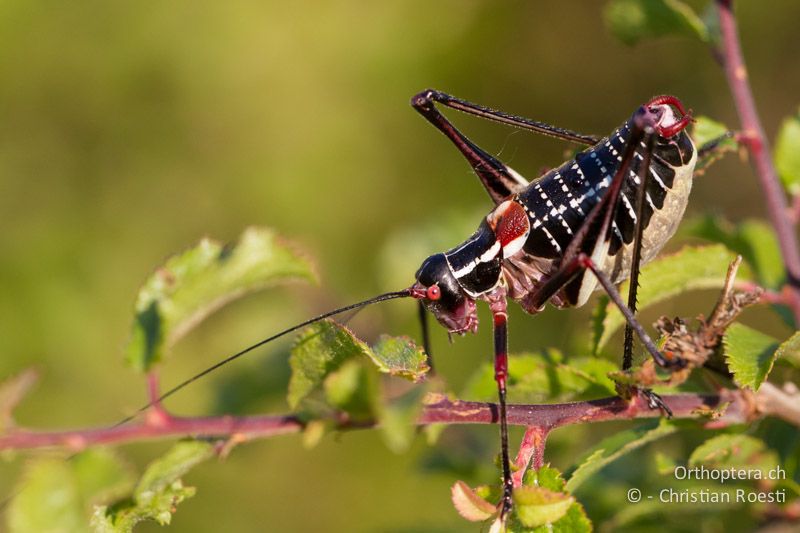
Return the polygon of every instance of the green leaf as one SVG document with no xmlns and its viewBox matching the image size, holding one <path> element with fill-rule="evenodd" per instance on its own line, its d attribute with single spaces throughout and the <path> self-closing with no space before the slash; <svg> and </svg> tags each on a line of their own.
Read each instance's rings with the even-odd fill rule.
<svg viewBox="0 0 800 533">
<path fill-rule="evenodd" d="M 747 467 L 753 469 L 761 470 L 763 478 L 768 470 L 774 468 L 778 465 L 778 458 L 776 453 L 768 448 L 765 442 L 753 436 L 742 434 L 722 434 L 709 439 L 695 449 L 690 456 L 688 461 L 690 466 L 704 465 L 711 468 L 724 469 Z M 755 479 L 754 475 L 747 479 Z"/>
<path fill-rule="evenodd" d="M 279 240 L 271 230 L 260 228 L 248 228 L 236 244 L 230 248 L 206 238 L 195 247 L 179 255 L 172 257 L 145 282 L 137 297 L 132 337 L 127 348 L 127 362 L 136 369 L 145 372 L 163 357 L 168 348 L 207 316 L 229 302 L 247 293 L 280 283 L 299 280 L 314 280 L 315 276 L 310 262 Z"/>
<path fill-rule="evenodd" d="M 112 450 L 96 447 L 73 456 L 70 462 L 75 476 L 76 487 L 85 502 L 90 503 L 106 502 L 120 497 L 127 493 L 132 487 L 134 482 L 134 471 Z"/>
<path fill-rule="evenodd" d="M 773 228 L 763 221 L 750 219 L 737 224 L 739 238 L 743 244 L 742 255 L 753 268 L 758 281 L 765 287 L 777 289 L 783 285 L 785 278 L 785 271 L 779 244 Z"/>
<path fill-rule="evenodd" d="M 583 459 L 571 475 L 566 485 L 568 491 L 573 492 L 577 489 L 592 475 L 608 464 L 622 456 L 648 443 L 673 433 L 677 428 L 671 423 L 664 420 L 648 423 L 636 428 L 620 432 L 604 440 L 584 455 Z"/>
<path fill-rule="evenodd" d="M 537 533 L 590 533 L 593 529 L 592 524 L 587 515 L 582 505 L 576 501 L 570 507 L 565 515 L 550 527 L 544 527 L 538 528 Z"/>
<path fill-rule="evenodd" d="M 538 527 L 532 529 L 521 524 L 512 523 L 512 531 L 534 531 L 538 533 L 546 533 L 553 531 L 568 533 L 577 532 L 588 532 L 592 530 L 591 524 L 581 504 L 574 500 L 566 491 L 566 484 L 559 471 L 547 465 L 537 470 L 530 469 L 524 474 L 523 485 L 527 487 L 539 487 L 555 493 L 560 493 L 567 497 L 572 498 L 573 502 L 562 516 L 554 522 L 545 523 Z M 525 510 L 530 513 L 529 509 Z"/>
<path fill-rule="evenodd" d="M 416 420 L 422 408 L 424 398 L 429 388 L 428 384 L 412 387 L 402 394 L 383 401 L 379 384 L 361 364 L 368 359 L 382 372 L 418 381 L 429 370 L 424 352 L 406 338 L 382 337 L 374 349 L 355 337 L 348 329 L 331 321 L 322 321 L 307 328 L 300 334 L 290 356 L 291 375 L 287 400 L 292 410 L 301 407 L 311 412 L 330 407 L 348 412 L 353 419 L 376 419 L 388 447 L 397 453 L 407 449 L 416 433 Z M 319 396 L 324 390 L 324 398 Z"/>
<path fill-rule="evenodd" d="M 708 2 L 701 16 L 701 18 L 707 30 L 708 38 L 708 42 L 710 45 L 718 47 L 722 39 L 721 30 L 719 20 L 719 14 L 718 7 L 715 2 Z"/>
<path fill-rule="evenodd" d="M 325 320 L 312 325 L 302 331 L 296 341 L 290 356 L 290 365 L 292 372 L 289 384 L 288 403 L 293 410 L 321 389 L 324 381 L 331 373 L 335 372 L 349 359 L 365 357 L 374 363 L 381 372 L 417 381 L 421 380 L 425 373 L 429 370 L 424 352 L 408 338 L 383 336 L 375 347 L 371 348 L 346 328 L 330 320 Z"/>
<path fill-rule="evenodd" d="M 96 507 L 92 520 L 92 526 L 96 532 L 109 533 L 130 533 L 137 523 L 147 520 L 152 520 L 162 525 L 169 524 L 176 507 L 179 503 L 195 494 L 194 487 L 185 487 L 180 478 L 195 466 L 214 455 L 214 448 L 211 443 L 195 440 L 179 441 L 163 456 L 150 463 L 135 488 L 131 497 L 121 500 L 112 505 Z"/>
<path fill-rule="evenodd" d="M 714 120 L 706 116 L 701 115 L 696 117 L 693 126 L 691 136 L 698 148 L 699 147 L 726 134 L 730 130 L 722 123 Z M 738 145 L 735 140 L 731 138 L 721 141 L 720 147 L 734 148 Z"/>
<path fill-rule="evenodd" d="M 114 453 L 101 447 L 78 453 L 70 462 L 60 458 L 44 458 L 33 461 L 27 465 L 8 511 L 9 531 L 13 533 L 80 532 L 88 532 L 89 516 L 92 505 L 120 496 L 130 489 L 133 483 L 133 476 L 128 467 L 118 459 Z"/>
<path fill-rule="evenodd" d="M 176 506 L 188 498 L 193 497 L 196 491 L 191 487 L 184 487 L 181 481 L 177 480 L 165 487 L 150 500 L 147 505 L 141 505 L 129 500 L 120 502 L 112 506 L 96 506 L 91 521 L 91 525 L 95 533 L 131 533 L 135 525 L 143 521 L 152 520 L 161 525 L 167 525 L 171 522 L 171 518 Z"/>
<path fill-rule="evenodd" d="M 593 356 L 599 355 L 599 352 L 601 340 L 605 331 L 605 327 L 604 323 L 608 316 L 609 307 L 608 306 L 609 300 L 604 293 L 599 299 L 597 305 L 594 306 L 591 315 L 591 326 L 592 332 L 590 349 Z"/>
<path fill-rule="evenodd" d="M 422 409 L 425 396 L 430 388 L 429 382 L 419 385 L 410 387 L 405 393 L 400 396 L 384 402 L 380 410 L 379 419 L 379 425 L 385 441 L 390 450 L 400 453 L 408 449 L 417 431 L 416 421 Z"/>
<path fill-rule="evenodd" d="M 74 486 L 74 476 L 69 465 L 60 459 L 42 459 L 28 466 L 25 472 L 20 494 L 15 497 L 9 509 L 9 528 L 12 533 L 71 531 L 86 531 L 86 520 L 81 509 L 83 505 Z"/>
<path fill-rule="evenodd" d="M 156 494 L 172 484 L 198 464 L 214 456 L 214 448 L 211 443 L 198 440 L 185 440 L 177 443 L 163 456 L 150 463 L 141 478 L 134 492 L 134 496 L 138 503 L 146 502 Z"/>
<path fill-rule="evenodd" d="M 795 195 L 800 194 L 800 109 L 798 112 L 784 120 L 777 137 L 774 156 L 777 169 L 784 185 L 791 194 Z"/>
<path fill-rule="evenodd" d="M 381 372 L 400 377 L 416 382 L 420 381 L 430 369 L 427 360 L 427 356 L 422 348 L 418 346 L 408 337 L 393 337 L 382 335 L 369 354 L 371 358 Z"/>
<path fill-rule="evenodd" d="M 608 360 L 589 357 L 576 357 L 562 363 L 562 355 L 553 349 L 535 354 L 510 355 L 509 360 L 508 395 L 509 401 L 525 403 L 556 399 L 560 401 L 575 399 L 581 397 L 596 397 L 600 395 L 615 394 L 614 384 L 606 375 L 618 368 Z M 473 400 L 486 401 L 494 400 L 497 393 L 493 365 L 485 362 L 473 375 L 469 381 L 462 396 Z"/>
<path fill-rule="evenodd" d="M 672 458 L 661 452 L 656 452 L 654 459 L 655 459 L 656 470 L 659 474 L 663 476 L 667 475 L 671 475 L 674 471 L 677 465 L 676 461 Z"/>
<path fill-rule="evenodd" d="M 643 267 L 640 276 L 641 285 L 638 292 L 639 311 L 675 296 L 691 290 L 722 288 L 724 284 L 728 266 L 736 256 L 722 244 L 696 247 L 688 246 L 673 254 L 659 257 Z M 606 297 L 602 297 L 599 305 L 605 306 L 607 315 L 603 322 L 604 328 L 596 349 L 602 348 L 617 330 L 624 325 L 625 319 L 616 307 Z M 620 287 L 620 293 L 626 295 L 628 290 L 628 282 L 624 282 Z M 746 278 L 748 274 L 746 270 L 740 268 L 739 278 Z"/>
<path fill-rule="evenodd" d="M 771 226 L 761 220 L 749 219 L 735 225 L 721 217 L 705 216 L 689 220 L 684 223 L 681 230 L 681 235 L 696 237 L 724 244 L 728 249 L 741 255 L 746 262 L 753 268 L 755 278 L 762 286 L 773 289 L 778 289 L 783 285 L 785 274 L 779 244 Z"/>
<path fill-rule="evenodd" d="M 800 367 L 800 332 L 795 332 L 789 339 L 780 344 L 780 345 L 776 351 L 776 359 L 783 359 L 791 363 L 796 367 Z"/>
<path fill-rule="evenodd" d="M 775 360 L 779 343 L 776 339 L 742 324 L 734 323 L 727 330 L 723 338 L 724 352 L 726 362 L 733 375 L 734 382 L 739 386 L 757 390 L 766 378 L 771 370 Z"/>
<path fill-rule="evenodd" d="M 340 368 L 327 376 L 324 381 L 324 387 L 327 403 L 348 414 L 352 420 L 367 420 L 374 419 L 380 393 L 379 385 L 374 372 L 364 366 L 363 361 L 355 360 L 344 361 Z"/>
<path fill-rule="evenodd" d="M 321 388 L 326 377 L 341 366 L 346 360 L 360 356 L 369 357 L 370 348 L 364 342 L 358 339 L 346 328 L 330 320 L 325 320 L 314 324 L 303 330 L 296 340 L 291 352 L 289 361 L 292 372 L 289 384 L 287 400 L 291 408 L 295 409 L 306 399 Z"/>
<path fill-rule="evenodd" d="M 548 466 L 544 466 L 538 470 L 531 469 L 526 472 L 522 486 L 515 488 L 513 494 L 514 506 L 505 531 L 512 533 L 547 533 L 552 531 L 567 533 L 588 533 L 593 529 L 583 508 L 569 493 L 565 492 L 565 483 L 558 470 Z M 500 489 L 496 486 L 482 486 L 472 489 L 465 482 L 459 481 L 451 489 L 452 500 L 459 514 L 466 519 L 474 522 L 487 520 L 498 514 L 497 506 L 493 502 L 500 498 Z M 499 531 L 499 525 L 496 521 L 488 531 Z"/>
<path fill-rule="evenodd" d="M 540 486 L 548 489 L 554 491 L 562 492 L 566 490 L 566 483 L 558 470 L 548 465 L 545 465 L 538 469 L 530 468 L 525 472 L 523 480 L 523 485 L 536 486 Z"/>
<path fill-rule="evenodd" d="M 675 35 L 696 37 L 705 42 L 709 39 L 709 34 L 704 22 L 689 6 L 679 0 L 613 0 L 607 4 L 604 13 L 604 19 L 607 26 L 614 35 L 624 43 L 628 45 L 633 45 L 645 38 Z"/>
<path fill-rule="evenodd" d="M 564 516 L 575 501 L 573 497 L 566 493 L 553 491 L 543 487 L 529 486 L 521 486 L 514 489 L 513 495 L 516 515 L 524 526 L 533 528 L 558 521 Z"/>
</svg>

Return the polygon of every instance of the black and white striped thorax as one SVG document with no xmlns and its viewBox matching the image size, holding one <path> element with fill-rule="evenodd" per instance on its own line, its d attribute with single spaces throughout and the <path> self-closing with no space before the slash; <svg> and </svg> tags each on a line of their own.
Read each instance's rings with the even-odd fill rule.
<svg viewBox="0 0 800 533">
<path fill-rule="evenodd" d="M 620 165 L 630 130 L 630 120 L 597 144 L 539 178 L 518 194 L 530 218 L 531 232 L 523 249 L 534 257 L 559 259 L 590 211 L 607 192 L 612 179 Z M 674 210 L 676 206 L 666 200 L 671 194 L 681 195 L 680 213 L 669 213 L 679 220 L 688 197 L 687 179 L 690 185 L 696 155 L 693 143 L 685 132 L 681 132 L 669 139 L 658 137 L 651 159 L 642 224 L 646 235 L 654 214 L 664 209 Z M 636 198 L 640 183 L 638 174 L 645 147 L 643 142 L 635 153 L 628 175 L 622 187 L 620 199 L 613 221 L 613 234 L 607 255 L 613 256 L 623 247 L 632 243 L 636 226 Z M 643 256 L 651 257 L 650 251 L 643 249 Z M 653 246 L 659 243 L 648 241 L 645 246 Z M 663 236 L 663 244 L 671 234 Z"/>
<path fill-rule="evenodd" d="M 475 233 L 460 245 L 444 254 L 453 276 L 457 279 L 459 284 L 467 294 L 474 298 L 489 291 L 497 286 L 500 280 L 503 255 L 500 242 L 485 218 L 484 218 Z"/>
</svg>

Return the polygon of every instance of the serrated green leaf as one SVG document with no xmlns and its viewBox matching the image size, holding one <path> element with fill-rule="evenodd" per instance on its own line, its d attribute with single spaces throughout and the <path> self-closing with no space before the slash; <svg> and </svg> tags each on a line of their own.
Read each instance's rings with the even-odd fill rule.
<svg viewBox="0 0 800 533">
<path fill-rule="evenodd" d="M 795 334 L 781 344 L 776 351 L 776 359 L 783 359 L 800 368 L 800 332 L 795 332 Z"/>
<path fill-rule="evenodd" d="M 638 292 L 639 311 L 675 296 L 691 290 L 722 288 L 725 281 L 728 266 L 736 255 L 722 245 L 697 246 L 688 246 L 673 254 L 662 256 L 643 266 L 640 277 L 641 285 Z M 624 325 L 625 319 L 613 303 L 607 303 L 607 316 L 604 322 L 604 330 L 599 343 L 600 348 L 604 347 L 615 332 Z M 620 285 L 620 294 L 628 294 L 628 281 Z M 738 279 L 746 279 L 748 275 L 747 269 L 740 268 Z"/>
<path fill-rule="evenodd" d="M 565 492 L 565 483 L 559 471 L 549 466 L 544 466 L 537 470 L 530 469 L 525 474 L 522 486 L 514 489 L 514 506 L 505 528 L 501 530 L 501 524 L 496 521 L 490 526 L 489 531 L 505 531 L 509 533 L 548 533 L 554 531 L 561 533 L 589 533 L 593 528 L 583 508 L 569 493 Z M 497 515 L 497 508 L 494 503 L 502 496 L 499 486 L 481 486 L 473 489 L 463 482 L 459 481 L 452 487 L 451 492 L 454 505 L 463 518 L 473 521 L 483 521 Z"/>
<path fill-rule="evenodd" d="M 632 45 L 645 38 L 659 37 L 666 35 L 675 35 L 696 37 L 705 42 L 709 39 L 708 31 L 702 19 L 686 4 L 678 0 L 613 0 L 606 5 L 604 12 L 604 19 L 607 26 L 613 34 L 625 44 Z"/>
<path fill-rule="evenodd" d="M 374 349 L 356 337 L 346 328 L 330 320 L 325 320 L 312 325 L 302 331 L 295 343 L 290 356 L 291 375 L 287 400 L 293 410 L 302 405 L 313 410 L 320 406 L 312 402 L 318 395 L 324 388 L 326 405 L 350 412 L 360 417 L 389 416 L 387 420 L 390 433 L 395 436 L 396 426 L 405 415 L 400 416 L 400 412 L 411 411 L 411 404 L 407 405 L 401 400 L 394 406 L 380 406 L 379 388 L 369 373 L 363 373 L 349 362 L 357 365 L 368 359 L 382 372 L 418 381 L 429 370 L 424 352 L 407 338 L 382 337 Z M 397 436 L 397 440 L 390 436 L 391 446 L 403 447 L 404 438 Z"/>
<path fill-rule="evenodd" d="M 727 329 L 723 339 L 725 360 L 736 384 L 740 387 L 746 387 L 756 391 L 767 377 L 774 363 L 779 342 L 772 337 L 739 323 L 734 323 Z"/>
<path fill-rule="evenodd" d="M 676 426 L 665 420 L 650 422 L 639 427 L 618 433 L 604 440 L 584 455 L 584 459 L 579 463 L 567 482 L 566 487 L 569 492 L 573 492 L 577 489 L 592 475 L 608 464 L 622 456 L 646 444 L 661 438 L 676 431 Z"/>
<path fill-rule="evenodd" d="M 486 520 L 496 513 L 496 509 L 495 505 L 478 496 L 472 488 L 462 481 L 457 481 L 451 489 L 451 499 L 458 513 L 464 518 L 469 521 L 478 522 Z"/>
<path fill-rule="evenodd" d="M 564 401 L 584 397 L 596 397 L 600 395 L 615 394 L 614 384 L 606 375 L 618 368 L 608 360 L 589 357 L 576 357 L 562 363 L 562 357 L 555 349 L 534 354 L 517 354 L 509 356 L 509 373 L 507 389 L 509 401 L 527 403 L 545 400 L 555 400 Z M 481 401 L 493 401 L 497 393 L 492 363 L 483 363 L 468 381 L 462 396 L 469 399 Z"/>
<path fill-rule="evenodd" d="M 271 230 L 260 228 L 248 228 L 233 247 L 226 247 L 215 241 L 205 239 L 192 249 L 171 258 L 144 283 L 137 297 L 132 337 L 126 350 L 128 363 L 137 370 L 145 372 L 161 359 L 172 345 L 207 316 L 227 303 L 247 293 L 280 283 L 299 280 L 316 280 L 309 261 L 281 242 Z"/>
<path fill-rule="evenodd" d="M 8 526 L 11 533 L 89 532 L 89 512 L 93 505 L 117 497 L 131 488 L 134 478 L 128 467 L 109 450 L 97 448 L 82 452 L 69 461 L 59 458 L 46 458 L 33 461 L 27 466 L 8 510 Z"/>
<path fill-rule="evenodd" d="M 381 372 L 411 380 L 415 382 L 420 381 L 430 369 L 427 360 L 427 356 L 422 348 L 418 346 L 408 337 L 392 337 L 383 335 L 369 353 L 371 358 Z"/>
<path fill-rule="evenodd" d="M 765 442 L 753 436 L 742 434 L 723 434 L 712 437 L 696 448 L 689 457 L 689 465 L 694 467 L 702 465 L 707 467 L 723 469 L 732 467 L 736 468 L 743 467 L 760 470 L 764 473 L 768 470 L 777 466 L 778 461 L 776 453 L 768 448 Z M 747 479 L 756 479 L 752 476 Z"/>
<path fill-rule="evenodd" d="M 521 486 L 514 489 L 513 496 L 515 506 L 514 510 L 517 517 L 524 526 L 532 528 L 556 522 L 563 517 L 574 502 L 574 498 L 568 494 L 561 492 L 553 491 L 543 487 L 529 486 Z"/>
<path fill-rule="evenodd" d="M 403 395 L 384 401 L 380 409 L 379 418 L 379 426 L 388 448 L 396 453 L 400 453 L 408 449 L 417 431 L 416 421 L 422 409 L 425 396 L 430 389 L 429 382 L 409 388 Z"/>
<path fill-rule="evenodd" d="M 198 440 L 185 440 L 177 443 L 163 456 L 151 462 L 143 474 L 134 491 L 134 498 L 141 503 L 147 501 L 153 494 L 163 490 L 184 475 L 196 465 L 214 456 L 214 448 L 211 443 Z"/>
<path fill-rule="evenodd" d="M 575 502 L 570 507 L 565 515 L 550 527 L 542 527 L 535 533 L 590 533 L 593 529 L 592 524 L 587 515 L 581 503 Z"/>
<path fill-rule="evenodd" d="M 523 520 L 515 508 L 514 517 L 508 531 L 531 533 L 548 533 L 552 531 L 567 533 L 577 532 L 582 533 L 592 531 L 591 524 L 581 504 L 574 500 L 566 490 L 566 484 L 559 471 L 547 465 L 537 470 L 529 469 L 525 474 L 523 481 L 523 487 L 535 487 L 547 490 L 571 499 L 572 502 L 561 517 L 553 522 L 551 517 L 545 518 L 545 522 L 533 528 L 523 523 L 530 518 L 529 525 L 538 521 L 535 516 L 531 516 L 530 509 L 524 509 L 523 513 L 528 513 L 528 517 Z"/>
<path fill-rule="evenodd" d="M 546 488 L 553 491 L 561 492 L 565 492 L 566 483 L 558 470 L 548 465 L 545 465 L 538 469 L 530 468 L 526 471 L 523 480 L 523 485 L 538 486 Z"/>
<path fill-rule="evenodd" d="M 762 286 L 773 289 L 778 289 L 784 283 L 785 275 L 779 244 L 772 227 L 763 221 L 755 219 L 748 219 L 735 225 L 721 217 L 705 216 L 685 221 L 681 230 L 681 236 L 692 236 L 723 244 L 732 251 L 740 254 L 748 265 L 752 267 L 756 279 Z"/>
<path fill-rule="evenodd" d="M 691 136 L 697 146 L 699 147 L 726 134 L 729 130 L 724 124 L 705 116 L 701 115 L 696 117 L 692 128 L 692 132 Z M 733 138 L 723 140 L 720 146 L 735 148 L 737 143 Z"/>
<path fill-rule="evenodd" d="M 800 194 L 800 110 L 793 115 L 786 118 L 782 124 L 777 137 L 774 156 L 777 169 L 784 185 L 791 194 L 795 195 Z"/>
<path fill-rule="evenodd" d="M 194 495 L 196 491 L 193 487 L 184 487 L 181 480 L 177 480 L 165 487 L 144 505 L 138 504 L 131 500 L 124 500 L 112 506 L 96 506 L 91 521 L 91 525 L 95 533 L 131 533 L 138 522 L 150 520 L 154 521 L 161 525 L 168 525 L 171 521 L 172 515 L 177 505 Z"/>
<path fill-rule="evenodd" d="M 162 525 L 169 524 L 176 507 L 179 503 L 195 494 L 194 487 L 185 487 L 180 477 L 184 475 L 195 466 L 214 455 L 214 446 L 210 443 L 197 440 L 185 440 L 177 443 L 165 454 L 149 464 L 133 491 L 132 495 L 109 506 L 96 506 L 92 519 L 92 526 L 96 532 L 109 533 L 130 533 L 137 523 L 147 520 L 152 520 Z"/>
<path fill-rule="evenodd" d="M 369 357 L 370 348 L 364 342 L 358 339 L 346 328 L 330 320 L 324 320 L 309 326 L 300 333 L 292 349 L 289 361 L 292 372 L 288 389 L 287 401 L 292 409 L 296 409 L 304 400 L 321 388 L 326 377 L 349 359 L 362 356 Z"/>
</svg>

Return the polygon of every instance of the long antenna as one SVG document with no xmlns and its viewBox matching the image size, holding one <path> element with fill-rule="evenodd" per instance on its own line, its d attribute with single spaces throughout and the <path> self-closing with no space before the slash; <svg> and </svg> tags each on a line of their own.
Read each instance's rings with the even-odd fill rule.
<svg viewBox="0 0 800 533">
<path fill-rule="evenodd" d="M 136 412 L 117 423 L 112 428 L 125 424 L 155 404 L 159 403 L 194 382 L 221 367 L 268 343 L 292 332 L 329 317 L 351 310 L 356 309 L 375 303 L 392 299 L 411 296 L 411 292 L 406 289 L 401 291 L 385 293 L 369 299 L 324 313 L 293 326 L 260 341 L 237 352 L 220 361 L 173 387 L 154 400 L 139 408 Z"/>
</svg>

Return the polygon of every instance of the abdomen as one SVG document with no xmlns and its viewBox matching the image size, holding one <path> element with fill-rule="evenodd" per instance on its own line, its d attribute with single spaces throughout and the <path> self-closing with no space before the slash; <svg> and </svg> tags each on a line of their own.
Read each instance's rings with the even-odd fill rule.
<svg viewBox="0 0 800 533">
<path fill-rule="evenodd" d="M 548 260 L 551 269 L 558 267 L 564 252 L 592 209 L 606 193 L 610 184 L 620 165 L 628 132 L 627 123 L 595 145 L 533 182 L 518 196 L 526 208 L 531 224 L 531 231 L 523 249 L 528 256 Z M 685 131 L 670 139 L 659 138 L 652 155 L 647 184 L 643 218 L 642 263 L 652 260 L 675 232 L 688 202 L 697 151 Z M 638 175 L 642 156 L 640 147 L 635 154 L 621 191 L 620 199 L 613 221 L 613 233 L 605 261 L 598 266 L 616 283 L 628 277 L 636 225 L 636 199 L 640 185 Z M 577 297 L 562 297 L 563 304 L 580 305 L 586 300 L 586 291 L 581 291 L 584 295 L 579 302 Z M 594 276 L 588 275 L 584 281 L 591 284 Z"/>
</svg>

